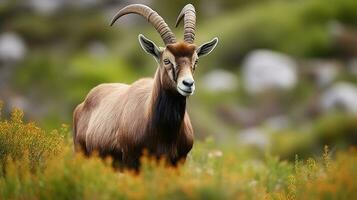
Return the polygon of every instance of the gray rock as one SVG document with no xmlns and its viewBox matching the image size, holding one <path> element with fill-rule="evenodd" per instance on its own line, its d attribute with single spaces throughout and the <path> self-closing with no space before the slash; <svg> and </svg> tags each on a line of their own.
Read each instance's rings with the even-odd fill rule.
<svg viewBox="0 0 357 200">
<path fill-rule="evenodd" d="M 334 60 L 313 59 L 307 62 L 306 65 L 308 73 L 312 75 L 317 85 L 322 88 L 331 85 L 336 78 L 340 71 L 341 67 L 341 63 L 335 60 Z"/>
<path fill-rule="evenodd" d="M 0 60 L 5 63 L 10 62 L 14 62 L 22 60 L 24 58 L 26 51 L 26 47 L 24 42 L 16 33 L 10 32 L 5 32 L 7 33 L 2 33 L 0 36 Z"/>
<path fill-rule="evenodd" d="M 101 1 L 99 0 L 78 0 L 74 1 L 70 1 L 69 4 L 74 7 L 82 8 L 86 8 L 95 6 L 100 4 Z"/>
<path fill-rule="evenodd" d="M 238 88 L 238 80 L 236 76 L 232 73 L 231 72 L 219 69 L 220 70 L 214 70 L 203 76 L 201 83 L 202 83 L 202 87 L 206 90 L 210 92 L 215 92 L 232 91 Z"/>
<path fill-rule="evenodd" d="M 10 96 L 12 97 L 8 98 L 7 102 L 8 106 L 12 109 L 14 108 L 18 108 L 23 110 L 26 111 L 30 109 L 30 106 L 26 98 L 22 96 Z"/>
<path fill-rule="evenodd" d="M 61 8 L 64 7 L 67 2 L 67 0 L 28 0 L 28 2 L 27 2 L 30 8 L 34 10 L 35 12 L 46 15 L 50 15 L 56 12 Z"/>
<path fill-rule="evenodd" d="M 340 82 L 333 85 L 333 86 L 323 93 L 322 97 L 320 101 L 322 109 L 326 112 L 335 110 L 337 109 L 353 113 L 357 113 L 357 89 L 356 85 L 350 83 L 344 82 Z"/>
<path fill-rule="evenodd" d="M 288 127 L 289 125 L 289 118 L 287 116 L 283 115 L 279 115 L 277 116 L 269 117 L 265 122 L 264 124 L 270 129 L 275 130 L 281 130 Z"/>
<path fill-rule="evenodd" d="M 238 136 L 238 141 L 239 143 L 244 145 L 255 146 L 261 149 L 266 149 L 268 146 L 270 142 L 270 140 L 267 136 L 265 132 L 264 132 L 260 129 L 256 127 L 254 127 L 250 128 L 241 130 Z"/>
<path fill-rule="evenodd" d="M 243 63 L 243 79 L 245 87 L 248 93 L 255 94 L 260 93 L 269 89 L 286 90 L 293 88 L 296 84 L 297 80 L 297 66 L 294 60 L 288 56 L 281 53 L 275 52 L 268 50 L 255 50 L 249 54 Z"/>
<path fill-rule="evenodd" d="M 89 44 L 88 49 L 89 53 L 94 57 L 103 57 L 108 54 L 107 46 L 103 43 L 99 41 L 94 41 Z"/>
<path fill-rule="evenodd" d="M 334 81 L 338 74 L 338 69 L 334 64 L 330 63 L 325 63 L 321 65 L 317 68 L 317 82 L 320 87 L 328 86 L 330 84 Z"/>
<path fill-rule="evenodd" d="M 356 58 L 352 59 L 352 60 L 348 62 L 348 69 L 351 74 L 356 75 L 357 75 L 357 58 Z"/>
</svg>

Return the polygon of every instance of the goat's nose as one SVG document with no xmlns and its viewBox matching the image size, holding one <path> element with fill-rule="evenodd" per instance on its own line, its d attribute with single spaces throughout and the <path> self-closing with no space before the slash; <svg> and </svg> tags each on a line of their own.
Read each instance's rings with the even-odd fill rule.
<svg viewBox="0 0 357 200">
<path fill-rule="evenodd" d="M 184 81 L 183 79 L 183 84 L 188 87 L 189 87 L 193 86 L 194 82 L 194 80 L 192 79 L 185 79 Z"/>
</svg>

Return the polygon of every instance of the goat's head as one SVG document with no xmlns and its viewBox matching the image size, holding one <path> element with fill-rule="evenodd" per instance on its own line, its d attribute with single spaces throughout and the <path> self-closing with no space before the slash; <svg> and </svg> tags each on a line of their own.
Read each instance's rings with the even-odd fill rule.
<svg viewBox="0 0 357 200">
<path fill-rule="evenodd" d="M 186 5 L 182 10 L 179 15 L 176 22 L 176 28 L 182 19 L 184 19 L 184 42 L 177 42 L 173 33 L 163 19 L 163 18 L 150 8 L 141 4 L 133 4 L 122 9 L 116 14 L 111 22 L 112 26 L 121 16 L 132 13 L 138 14 L 146 18 L 154 27 L 159 33 L 165 44 L 165 47 L 159 47 L 153 42 L 141 34 L 139 36 L 139 41 L 141 46 L 145 52 L 152 55 L 158 63 L 160 68 L 164 69 L 160 75 L 161 84 L 166 89 L 175 91 L 184 96 L 188 96 L 194 94 L 195 86 L 193 76 L 199 57 L 207 55 L 214 49 L 218 42 L 218 38 L 215 38 L 208 42 L 203 44 L 199 47 L 194 44 L 195 34 L 195 25 L 196 21 L 195 8 L 190 4 Z"/>
</svg>

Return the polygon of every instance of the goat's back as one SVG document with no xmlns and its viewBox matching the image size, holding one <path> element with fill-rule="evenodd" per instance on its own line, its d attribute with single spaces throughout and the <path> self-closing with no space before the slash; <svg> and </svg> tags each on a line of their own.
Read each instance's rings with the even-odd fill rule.
<svg viewBox="0 0 357 200">
<path fill-rule="evenodd" d="M 102 150 L 107 151 L 124 148 L 121 144 L 132 142 L 127 140 L 134 137 L 127 136 L 134 129 L 144 129 L 143 125 L 141 123 L 146 119 L 137 119 L 137 117 L 145 117 L 142 112 L 145 111 L 146 105 L 147 105 L 153 82 L 152 79 L 141 79 L 129 85 L 119 83 L 113 84 L 102 84 L 92 89 L 87 96 L 84 102 L 78 105 L 74 112 L 74 142 L 76 146 L 82 147 L 85 152 L 89 153 L 94 150 Z M 134 101 L 130 99 L 135 99 Z"/>
</svg>

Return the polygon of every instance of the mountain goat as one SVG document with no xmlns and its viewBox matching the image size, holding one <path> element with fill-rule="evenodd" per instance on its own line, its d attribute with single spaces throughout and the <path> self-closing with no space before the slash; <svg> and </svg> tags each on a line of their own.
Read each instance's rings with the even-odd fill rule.
<svg viewBox="0 0 357 200">
<path fill-rule="evenodd" d="M 122 9 L 116 14 L 111 22 L 111 26 L 121 17 L 127 14 L 134 13 L 145 17 L 156 29 L 165 43 L 165 47 L 159 47 L 147 38 L 140 34 L 138 38 L 141 46 L 145 52 L 153 56 L 158 64 L 154 78 L 144 78 L 136 81 L 130 85 L 119 83 L 102 84 L 92 89 L 84 101 L 76 107 L 73 117 L 75 149 L 88 155 L 97 150 L 101 157 L 111 156 L 125 167 L 138 169 L 140 157 L 145 149 L 152 156 L 165 158 L 168 163 L 176 165 L 178 161 L 184 160 L 192 147 L 194 136 L 189 116 L 186 111 L 186 98 L 194 93 L 195 87 L 193 76 L 199 57 L 209 54 L 215 47 L 218 41 L 217 37 L 198 47 L 194 44 L 196 16 L 194 7 L 190 4 L 186 5 L 182 10 L 177 19 L 176 26 L 184 19 L 184 41 L 178 43 L 173 33 L 160 15 L 147 6 L 140 4 L 132 4 Z"/>
</svg>

